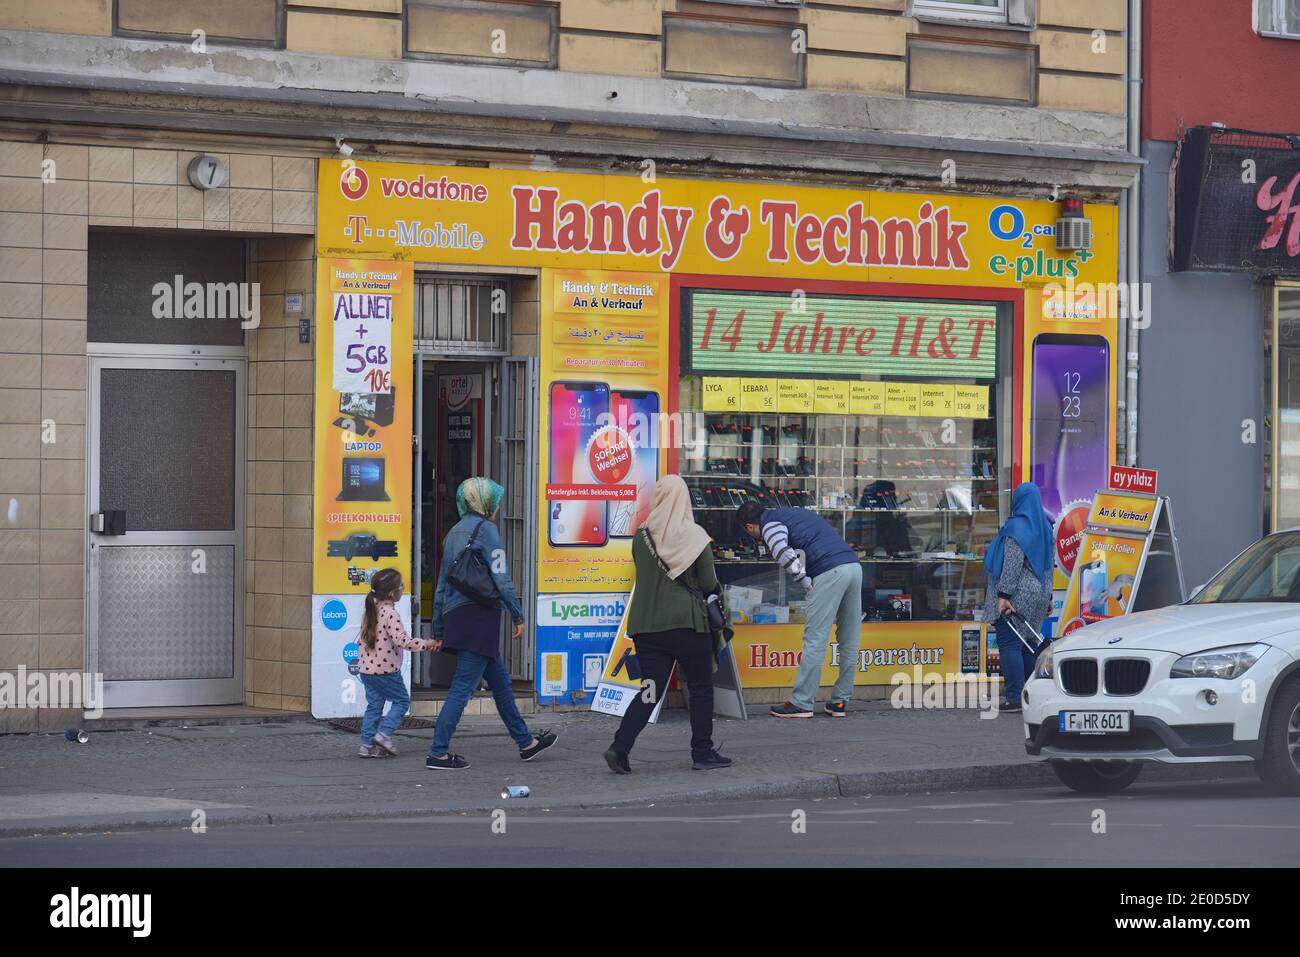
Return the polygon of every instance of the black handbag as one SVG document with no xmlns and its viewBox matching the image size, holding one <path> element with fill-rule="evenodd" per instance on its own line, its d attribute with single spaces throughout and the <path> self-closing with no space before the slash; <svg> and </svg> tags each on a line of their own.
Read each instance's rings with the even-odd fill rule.
<svg viewBox="0 0 1300 957">
<path fill-rule="evenodd" d="M 475 538 L 487 520 L 483 518 L 471 535 L 463 551 L 453 562 L 447 572 L 447 582 L 464 595 L 480 605 L 496 608 L 499 604 L 499 593 L 489 566 L 480 553 L 473 548 Z"/>
<path fill-rule="evenodd" d="M 669 575 L 669 570 L 659 555 L 652 536 L 648 528 L 642 527 L 640 533 L 644 535 L 645 544 L 658 565 L 662 573 L 672 581 L 685 589 L 698 601 L 702 603 L 709 632 L 714 635 L 721 634 L 723 642 L 730 642 L 734 636 L 734 630 L 730 628 L 724 615 L 719 595 L 715 593 L 706 596 L 703 592 L 690 586 L 683 580 L 684 574 L 674 579 Z"/>
</svg>

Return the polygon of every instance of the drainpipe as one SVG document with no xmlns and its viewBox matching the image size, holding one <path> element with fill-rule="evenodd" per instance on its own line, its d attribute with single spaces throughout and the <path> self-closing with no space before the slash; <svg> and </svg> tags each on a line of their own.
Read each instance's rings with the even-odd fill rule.
<svg viewBox="0 0 1300 957">
<path fill-rule="evenodd" d="M 1123 407 L 1126 428 L 1125 451 L 1127 464 L 1134 467 L 1138 460 L 1139 328 L 1132 322 L 1131 317 L 1120 324 L 1119 333 L 1123 374 L 1122 385 L 1124 392 Z M 1141 61 L 1142 17 L 1142 0 L 1129 0 L 1128 61 L 1128 150 L 1140 159 L 1142 65 Z M 1130 291 L 1137 292 L 1141 289 L 1141 219 L 1142 206 L 1141 171 L 1139 167 L 1127 192 L 1127 223 L 1126 273 Z M 1152 303 L 1146 298 L 1129 295 L 1130 304 L 1135 298 L 1145 306 L 1144 322 L 1151 322 Z"/>
</svg>

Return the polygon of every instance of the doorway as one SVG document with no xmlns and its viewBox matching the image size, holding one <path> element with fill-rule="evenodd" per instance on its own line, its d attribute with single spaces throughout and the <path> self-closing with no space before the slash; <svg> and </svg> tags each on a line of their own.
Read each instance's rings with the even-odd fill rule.
<svg viewBox="0 0 1300 957">
<path fill-rule="evenodd" d="M 418 533 L 418 548 L 413 550 L 419 565 L 412 573 L 419 585 L 418 629 L 425 638 L 431 634 L 433 596 L 443 555 L 442 544 L 448 531 L 459 521 L 454 494 L 462 480 L 478 475 L 495 478 L 490 452 L 496 385 L 492 363 L 418 357 L 415 377 L 417 406 L 416 425 L 418 436 L 415 523 Z M 454 656 L 442 653 L 422 653 L 415 655 L 412 685 L 424 689 L 447 689 L 456 664 Z"/>
<path fill-rule="evenodd" d="M 522 640 L 509 640 L 503 615 L 503 661 L 514 680 L 532 681 L 533 538 L 531 528 L 535 482 L 535 437 L 536 359 L 526 357 L 468 361 L 457 358 L 421 356 L 416 359 L 416 462 L 413 555 L 418 557 L 411 574 L 419 600 L 414 609 L 415 628 L 422 637 L 431 637 L 433 596 L 443 555 L 442 544 L 448 531 L 460 520 L 454 496 L 461 481 L 479 474 L 504 484 L 506 493 L 496 520 L 513 581 L 525 608 L 526 630 Z M 411 686 L 424 690 L 447 689 L 456 664 L 454 656 L 443 653 L 415 653 Z"/>
<path fill-rule="evenodd" d="M 104 703 L 110 708 L 243 703 L 244 695 L 243 491 L 245 362 L 237 358 L 195 358 L 178 356 L 91 356 L 89 363 L 88 505 L 89 509 L 87 650 L 89 671 L 104 674 Z"/>
</svg>

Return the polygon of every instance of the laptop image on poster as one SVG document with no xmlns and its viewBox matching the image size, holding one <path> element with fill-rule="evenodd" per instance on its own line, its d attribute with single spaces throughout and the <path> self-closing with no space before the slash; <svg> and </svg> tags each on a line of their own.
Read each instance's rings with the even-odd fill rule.
<svg viewBox="0 0 1300 957">
<path fill-rule="evenodd" d="M 363 501 L 368 502 L 391 501 L 385 489 L 385 462 L 384 458 L 344 457 L 342 461 L 342 489 L 337 497 L 337 501 Z"/>
</svg>

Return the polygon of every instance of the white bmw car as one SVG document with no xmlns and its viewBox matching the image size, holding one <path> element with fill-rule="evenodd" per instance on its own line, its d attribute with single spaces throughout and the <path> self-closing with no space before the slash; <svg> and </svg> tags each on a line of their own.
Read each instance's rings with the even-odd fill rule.
<svg viewBox="0 0 1300 957">
<path fill-rule="evenodd" d="M 1117 792 L 1137 778 L 1144 763 L 1252 762 L 1263 780 L 1283 793 L 1300 795 L 1300 528 L 1269 535 L 1246 549 L 1184 603 L 1091 624 L 1051 643 L 1039 656 L 1032 679 L 1025 683 L 1022 699 L 1027 753 L 1047 758 L 1061 781 L 1075 791 Z"/>
</svg>

